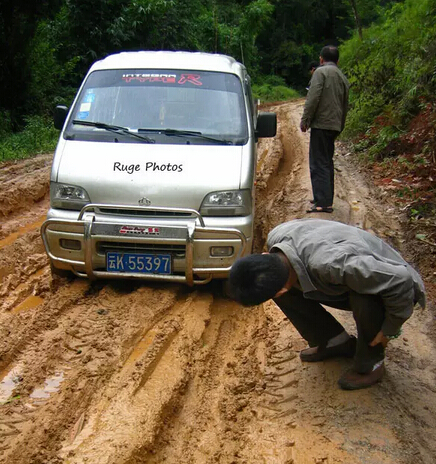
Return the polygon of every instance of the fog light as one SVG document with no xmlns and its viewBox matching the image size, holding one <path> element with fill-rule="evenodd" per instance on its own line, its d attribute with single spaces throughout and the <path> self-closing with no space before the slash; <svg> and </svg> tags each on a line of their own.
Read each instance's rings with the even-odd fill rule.
<svg viewBox="0 0 436 464">
<path fill-rule="evenodd" d="M 233 255 L 234 250 L 232 246 L 224 246 L 222 247 L 211 247 L 210 250 L 210 255 L 214 257 L 228 257 Z"/>
<path fill-rule="evenodd" d="M 77 240 L 65 239 L 60 239 L 60 246 L 63 248 L 71 250 L 81 250 L 81 242 Z"/>
</svg>

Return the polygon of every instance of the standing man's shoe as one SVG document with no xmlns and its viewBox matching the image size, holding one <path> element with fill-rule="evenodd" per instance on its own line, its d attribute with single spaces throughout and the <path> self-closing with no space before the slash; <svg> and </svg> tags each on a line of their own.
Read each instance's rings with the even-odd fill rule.
<svg viewBox="0 0 436 464">
<path fill-rule="evenodd" d="M 359 373 L 353 369 L 348 371 L 340 378 L 338 382 L 341 388 L 345 390 L 355 390 L 360 389 L 367 388 L 381 381 L 382 378 L 385 373 L 384 361 L 382 361 L 374 366 L 373 370 L 368 373 L 363 374 Z"/>
</svg>

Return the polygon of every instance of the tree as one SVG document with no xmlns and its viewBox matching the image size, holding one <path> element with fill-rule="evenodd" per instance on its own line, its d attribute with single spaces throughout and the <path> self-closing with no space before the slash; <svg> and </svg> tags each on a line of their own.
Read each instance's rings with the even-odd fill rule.
<svg viewBox="0 0 436 464">
<path fill-rule="evenodd" d="M 0 110 L 5 110 L 10 116 L 12 128 L 18 128 L 22 122 L 22 115 L 32 109 L 26 98 L 26 91 L 31 75 L 31 71 L 28 61 L 29 45 L 36 30 L 38 21 L 44 18 L 51 18 L 54 11 L 58 10 L 61 0 L 47 0 L 43 2 L 30 2 L 26 0 L 16 0 L 12 2 L 0 2 L 0 44 L 2 51 L 0 55 L 0 86 L 2 90 L 0 94 Z"/>
<path fill-rule="evenodd" d="M 350 0 L 351 5 L 353 10 L 355 20 L 357 29 L 358 31 L 359 38 L 362 40 L 363 36 L 362 31 L 362 25 L 360 15 L 359 15 L 356 3 L 356 0 Z"/>
</svg>

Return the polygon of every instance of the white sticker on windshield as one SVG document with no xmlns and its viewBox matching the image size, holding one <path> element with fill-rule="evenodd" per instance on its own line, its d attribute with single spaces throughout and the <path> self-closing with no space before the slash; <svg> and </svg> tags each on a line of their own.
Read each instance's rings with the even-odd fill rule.
<svg viewBox="0 0 436 464">
<path fill-rule="evenodd" d="M 79 112 L 89 112 L 91 108 L 91 103 L 81 103 Z"/>
</svg>

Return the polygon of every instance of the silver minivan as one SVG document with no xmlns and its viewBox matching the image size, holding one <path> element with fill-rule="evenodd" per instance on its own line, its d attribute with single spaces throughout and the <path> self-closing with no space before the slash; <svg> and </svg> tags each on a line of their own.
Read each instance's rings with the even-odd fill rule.
<svg viewBox="0 0 436 464">
<path fill-rule="evenodd" d="M 72 272 L 87 278 L 136 278 L 182 282 L 189 285 L 206 283 L 215 278 L 226 278 L 234 259 L 252 252 L 254 209 L 254 186 L 257 156 L 256 144 L 259 137 L 273 137 L 276 133 L 276 114 L 259 113 L 251 95 L 250 81 L 245 66 L 228 56 L 195 52 L 140 51 L 115 54 L 93 64 L 86 76 L 71 107 L 57 106 L 54 126 L 61 130 L 51 169 L 50 208 L 41 232 L 53 273 L 59 275 Z"/>
</svg>

